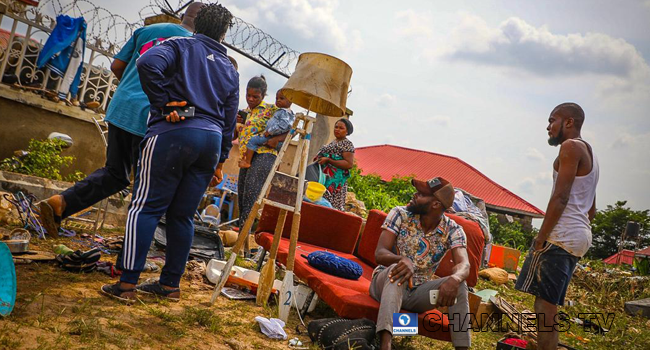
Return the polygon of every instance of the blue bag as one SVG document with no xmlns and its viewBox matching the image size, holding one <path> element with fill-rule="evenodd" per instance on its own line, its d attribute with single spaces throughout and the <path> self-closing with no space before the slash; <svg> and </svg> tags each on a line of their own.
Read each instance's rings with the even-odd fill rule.
<svg viewBox="0 0 650 350">
<path fill-rule="evenodd" d="M 310 265 L 319 270 L 335 276 L 353 280 L 358 280 L 361 275 L 362 275 L 363 271 L 362 267 L 357 263 L 348 259 L 341 257 L 329 252 L 323 251 L 316 251 L 311 253 L 307 256 L 303 255 L 308 261 Z"/>
</svg>

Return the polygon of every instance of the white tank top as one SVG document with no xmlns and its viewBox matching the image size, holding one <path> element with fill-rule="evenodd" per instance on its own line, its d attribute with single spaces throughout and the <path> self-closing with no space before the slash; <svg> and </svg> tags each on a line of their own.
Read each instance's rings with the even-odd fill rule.
<svg viewBox="0 0 650 350">
<path fill-rule="evenodd" d="M 592 169 L 587 175 L 581 176 L 576 176 L 571 188 L 569 200 L 558 222 L 552 231 L 549 236 L 548 241 L 563 248 L 574 256 L 580 257 L 584 256 L 591 245 L 592 241 L 592 235 L 588 213 L 592 206 L 595 196 L 596 188 L 599 178 L 599 164 L 596 156 L 590 146 L 585 142 L 588 148 L 591 152 L 592 160 Z M 558 173 L 554 169 L 553 174 L 554 191 Z"/>
</svg>

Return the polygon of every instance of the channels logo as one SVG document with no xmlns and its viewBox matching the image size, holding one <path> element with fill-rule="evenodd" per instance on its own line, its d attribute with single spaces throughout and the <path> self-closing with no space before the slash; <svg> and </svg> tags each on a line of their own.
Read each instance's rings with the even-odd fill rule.
<svg viewBox="0 0 650 350">
<path fill-rule="evenodd" d="M 401 335 L 405 336 L 416 335 L 418 334 L 418 315 L 415 313 L 393 313 L 393 335 L 396 336 Z"/>
</svg>

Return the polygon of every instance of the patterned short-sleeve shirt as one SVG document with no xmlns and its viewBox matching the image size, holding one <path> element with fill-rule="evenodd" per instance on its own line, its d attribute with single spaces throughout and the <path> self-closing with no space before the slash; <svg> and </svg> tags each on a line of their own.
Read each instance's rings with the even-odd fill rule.
<svg viewBox="0 0 650 350">
<path fill-rule="evenodd" d="M 424 232 L 420 222 L 419 215 L 409 212 L 403 205 L 392 209 L 385 219 L 382 229 L 388 230 L 397 236 L 396 244 L 400 255 L 408 257 L 414 264 L 413 284 L 416 286 L 434 279 L 434 274 L 443 257 L 448 250 L 458 247 L 466 247 L 466 235 L 461 226 L 445 215 L 435 229 L 428 233 Z"/>
<path fill-rule="evenodd" d="M 247 150 L 246 146 L 248 142 L 253 136 L 261 134 L 265 131 L 268 120 L 272 117 L 277 108 L 275 105 L 261 102 L 258 106 L 249 111 L 249 114 L 245 122 L 243 130 L 239 134 L 239 146 L 240 158 L 245 155 Z M 265 153 L 271 153 L 277 155 L 276 149 L 269 148 L 265 146 L 260 146 L 256 152 L 260 154 Z"/>
</svg>

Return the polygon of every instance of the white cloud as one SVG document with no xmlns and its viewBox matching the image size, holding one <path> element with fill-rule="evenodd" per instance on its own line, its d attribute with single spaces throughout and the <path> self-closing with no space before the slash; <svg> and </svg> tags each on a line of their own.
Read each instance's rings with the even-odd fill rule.
<svg viewBox="0 0 650 350">
<path fill-rule="evenodd" d="M 390 107 L 396 104 L 397 97 L 388 93 L 384 93 L 382 94 L 374 100 L 379 105 L 385 107 Z"/>
<path fill-rule="evenodd" d="M 435 115 L 433 116 L 429 116 L 421 119 L 426 123 L 431 123 L 439 126 L 446 127 L 450 125 L 451 119 L 449 116 L 439 115 Z"/>
<path fill-rule="evenodd" d="M 421 12 L 417 12 L 411 9 L 397 12 L 394 17 L 400 24 L 398 28 L 398 33 L 400 36 L 411 37 L 431 37 L 433 34 L 433 29 L 430 25 L 432 22 L 432 15 L 428 12 L 423 13 Z"/>
<path fill-rule="evenodd" d="M 542 162 L 546 160 L 545 156 L 542 153 L 542 152 L 535 148 L 531 147 L 526 150 L 525 154 L 524 154 L 527 159 L 534 161 L 538 161 Z"/>
<path fill-rule="evenodd" d="M 603 76 L 612 76 L 627 79 L 637 79 L 650 76 L 650 67 L 635 47 L 624 40 L 600 33 L 576 33 L 564 35 L 552 33 L 546 26 L 534 27 L 518 17 L 509 18 L 500 24 L 498 28 L 491 28 L 481 17 L 465 15 L 458 26 L 453 30 L 443 57 L 456 61 L 463 61 L 485 65 L 511 67 L 541 76 L 594 74 Z"/>
<path fill-rule="evenodd" d="M 650 147 L 650 133 L 634 135 L 630 134 L 626 132 L 620 132 L 617 136 L 613 143 L 611 144 L 611 148 L 615 149 L 619 149 L 631 147 L 637 147 L 641 149 L 641 152 L 646 152 Z"/>
<path fill-rule="evenodd" d="M 403 125 L 407 125 L 409 127 L 413 127 L 419 130 L 426 130 L 427 126 L 436 125 L 436 126 L 445 127 L 449 126 L 451 122 L 451 118 L 449 116 L 443 115 L 423 116 L 415 114 L 401 114 L 397 116 Z"/>
<path fill-rule="evenodd" d="M 350 30 L 347 24 L 340 22 L 333 13 L 339 4 L 337 0 L 267 0 L 263 1 L 241 0 L 227 0 L 221 2 L 237 16 L 270 34 L 281 42 L 298 51 L 305 51 L 314 50 L 314 43 L 319 43 L 318 50 L 326 50 L 334 54 L 339 54 L 348 49 L 358 49 L 362 44 L 361 33 L 357 30 Z"/>
<path fill-rule="evenodd" d="M 552 186 L 552 174 L 549 170 L 544 172 L 540 172 L 535 175 L 526 177 L 521 180 L 517 185 L 518 190 L 529 195 L 535 194 L 539 190 L 543 192 L 549 191 Z"/>
<path fill-rule="evenodd" d="M 535 181 L 533 178 L 527 177 L 522 180 L 517 186 L 518 189 L 522 192 L 528 194 L 532 194 L 534 193 L 535 185 Z"/>
</svg>

